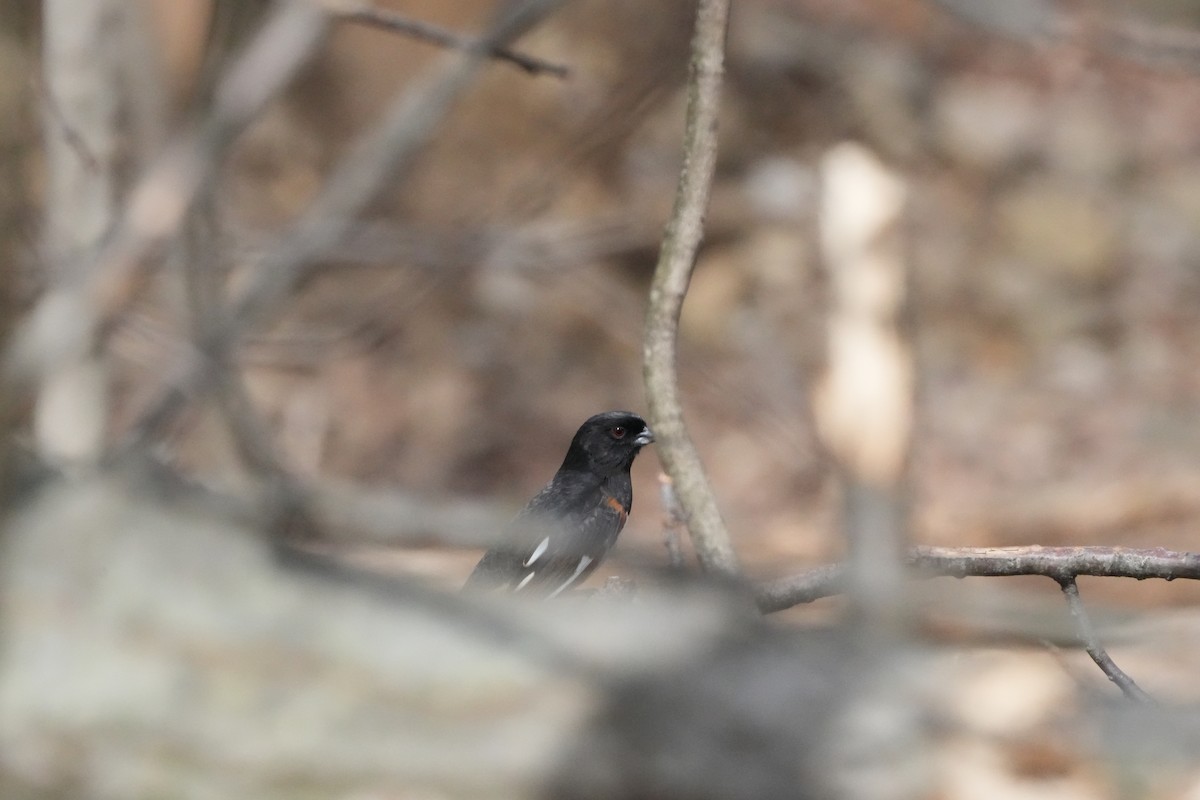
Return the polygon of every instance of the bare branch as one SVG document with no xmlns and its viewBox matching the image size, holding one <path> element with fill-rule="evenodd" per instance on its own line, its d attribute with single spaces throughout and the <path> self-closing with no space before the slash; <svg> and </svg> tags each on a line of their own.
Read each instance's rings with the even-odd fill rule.
<svg viewBox="0 0 1200 800">
<path fill-rule="evenodd" d="M 327 17 L 306 3 L 285 3 L 226 73 L 217 90 L 212 116 L 170 146 L 133 192 L 115 225 L 96 254 L 86 256 L 77 281 L 49 292 L 18 331 L 5 364 L 5 378 L 23 384 L 55 365 L 95 350 L 121 308 L 145 280 L 149 257 L 159 251 L 177 234 L 195 198 L 238 135 L 249 125 L 267 103 L 276 96 L 315 52 L 326 31 Z"/>
<path fill-rule="evenodd" d="M 129 84 L 120 78 L 123 50 L 113 42 L 131 23 L 128 5 L 110 0 L 80 7 L 75 3 L 50 1 L 43 4 L 43 35 L 44 49 L 42 90 L 46 163 L 46 197 L 42 247 L 49 260 L 48 285 L 65 292 L 85 277 L 81 270 L 98 248 L 116 216 L 120 190 L 120 132 L 123 114 L 129 112 Z M 106 367 L 96 353 L 85 349 L 48 365 L 40 377 L 33 413 L 33 432 L 39 453 L 49 461 L 76 465 L 96 463 L 104 443 L 109 398 Z"/>
<path fill-rule="evenodd" d="M 239 375 L 230 363 L 222 360 L 220 349 L 212 346 L 222 335 L 213 325 L 222 315 L 221 291 L 217 261 L 207 243 L 214 239 L 215 215 L 212 193 L 205 192 L 189 222 L 183 257 L 183 284 L 190 318 L 191 336 L 197 347 L 197 356 L 208 361 L 208 370 L 217 389 L 218 405 L 229 428 L 238 455 L 251 472 L 260 477 L 271 475 L 282 476 L 284 470 L 274 450 L 269 433 L 258 418 Z"/>
<path fill-rule="evenodd" d="M 1133 15 L 1110 16 L 1081 5 L 1076 8 L 1044 0 L 1024 0 L 1008 3 L 991 3 L 984 0 L 935 0 L 935 4 L 958 19 L 990 34 L 1029 44 L 1073 44 L 1157 69 L 1170 68 L 1200 71 L 1200 33 L 1184 27 L 1148 22 Z"/>
<path fill-rule="evenodd" d="M 1080 597 L 1075 578 L 1068 578 L 1060 582 L 1072 616 L 1076 623 L 1083 644 L 1087 653 L 1101 670 L 1122 692 L 1129 699 L 1141 702 L 1149 702 L 1153 699 L 1134 682 L 1132 678 L 1118 667 L 1101 644 Z"/>
<path fill-rule="evenodd" d="M 416 39 L 443 47 L 471 52 L 476 51 L 483 52 L 492 58 L 509 62 L 531 74 L 549 74 L 559 78 L 569 77 L 569 68 L 524 54 L 500 45 L 489 45 L 482 40 L 462 35 L 448 29 L 426 22 L 414 19 L 390 10 L 376 8 L 366 3 L 337 0 L 327 0 L 324 5 L 328 11 L 340 20 L 366 25 L 404 34 Z"/>
<path fill-rule="evenodd" d="M 1194 30 L 1175 26 L 1159 25 L 1133 20 L 1121 20 L 1100 26 L 1097 37 L 1100 46 L 1110 50 L 1118 56 L 1130 59 L 1152 67 L 1171 67 L 1187 69 L 1194 72 L 1200 70 L 1200 33 Z"/>
<path fill-rule="evenodd" d="M 512 509 L 507 504 L 480 501 L 462 497 L 432 498 L 395 490 L 340 483 L 326 478 L 307 487 L 306 505 L 311 511 L 324 539 L 335 542 L 415 547 L 441 546 L 483 548 L 494 544 L 495 534 L 511 517 Z"/>
<path fill-rule="evenodd" d="M 1142 579 L 1200 579 L 1200 553 L 1172 551 L 1163 548 L 1143 549 L 1119 547 L 1032 547 L 980 548 L 916 547 L 910 551 L 910 562 L 919 573 L 954 577 L 1040 575 L 1059 580 L 1082 575 Z"/>
<path fill-rule="evenodd" d="M 657 436 L 657 452 L 674 485 L 700 562 L 707 571 L 735 575 L 740 571 L 730 538 L 692 440 L 685 425 L 678 391 L 677 362 L 678 323 L 703 233 L 703 224 L 716 162 L 718 110 L 729 0 L 701 0 L 697 12 L 689 73 L 683 167 L 679 179 L 673 212 L 666 230 L 649 297 L 643 355 L 643 372 L 650 424 Z"/>
<path fill-rule="evenodd" d="M 215 327 L 222 332 L 219 348 L 231 349 L 240 334 L 262 320 L 316 272 L 322 257 L 353 229 L 359 214 L 384 188 L 402 180 L 450 108 L 470 85 L 486 61 L 483 52 L 473 50 L 464 57 L 457 56 L 398 97 L 377 126 L 363 135 L 325 184 L 322 191 L 296 223 L 269 248 L 254 267 L 250 283 Z M 136 422 L 126 444 L 131 444 L 150 436 L 173 418 L 211 378 L 202 360 L 185 363 Z M 522 34 L 565 2 L 561 0 L 527 0 L 498 21 L 482 42 L 498 46 Z"/>
<path fill-rule="evenodd" d="M 0 26 L 0 33 L 10 57 L 7 72 L 9 91 L 0 93 L 0 145 L 6 154 L 0 161 L 0 184 L 7 188 L 0 195 L 0 353 L 4 352 L 21 308 L 21 274 L 17 253 L 25 248 L 22 233 L 28 222 L 27 196 L 31 195 L 29 170 L 25 167 L 33 146 L 35 78 L 38 72 L 33 59 L 36 9 L 33 5 L 10 5 Z M 20 401 L 0 386 L 0 508 L 11 509 L 17 492 L 15 432 L 23 414 Z M 17 13 L 18 8 L 27 13 Z"/>
<path fill-rule="evenodd" d="M 958 548 L 921 546 L 910 549 L 907 559 L 914 577 L 1000 577 L 1026 575 L 1045 576 L 1060 582 L 1082 575 L 1131 578 L 1141 580 L 1153 578 L 1166 580 L 1183 579 L 1200 580 L 1200 553 L 1172 551 L 1161 548 L 1141 549 L 1118 547 L 1064 547 Z M 757 602 L 763 613 L 769 613 L 841 593 L 844 589 L 844 571 L 840 565 L 827 565 L 761 584 L 756 589 Z"/>
<path fill-rule="evenodd" d="M 452 495 L 437 497 L 386 487 L 365 485 L 324 477 L 320 481 L 306 482 L 298 478 L 291 488 L 300 493 L 299 503 L 318 529 L 319 543 L 334 546 L 386 546 L 396 548 L 444 547 L 449 548 L 483 548 L 494 544 L 495 532 L 511 519 L 513 510 L 510 504 Z M 121 472 L 154 489 L 155 495 L 175 501 L 186 507 L 206 510 L 257 530 L 274 509 L 269 509 L 271 486 L 246 487 L 243 481 L 230 482 L 227 474 L 186 475 L 159 460 L 141 453 L 121 462 Z"/>
<path fill-rule="evenodd" d="M 763 613 L 770 613 L 787 609 L 797 605 L 812 602 L 819 599 L 840 594 L 844 591 L 846 571 L 841 564 L 834 564 L 817 567 L 795 575 L 766 582 L 758 585 L 755 591 L 756 604 Z"/>
<path fill-rule="evenodd" d="M 224 316 L 223 268 L 212 242 L 221 240 L 216 199 L 220 177 L 218 173 L 198 193 L 181 238 L 182 278 L 190 319 L 191 336 L 199 357 L 208 362 L 219 410 L 229 430 L 237 454 L 248 471 L 266 487 L 260 498 L 260 511 L 267 511 L 268 529 L 278 536 L 300 524 L 306 532 L 314 527 L 306 505 L 307 495 L 278 454 L 269 428 L 256 409 L 239 371 L 227 358 L 223 331 L 218 327 Z M 248 26 L 264 9 L 256 4 L 218 3 L 211 19 L 206 51 L 196 88 L 197 103 L 202 107 L 209 105 L 220 85 L 220 71 L 241 45 Z"/>
<path fill-rule="evenodd" d="M 86 142 L 76 126 L 69 121 L 54 93 L 50 90 L 43 72 L 34 71 L 33 76 L 34 87 L 40 105 L 45 117 L 44 124 L 58 129 L 56 133 L 69 148 L 73 150 L 78 160 L 87 171 L 95 172 L 101 169 L 100 160 L 94 149 Z"/>
</svg>

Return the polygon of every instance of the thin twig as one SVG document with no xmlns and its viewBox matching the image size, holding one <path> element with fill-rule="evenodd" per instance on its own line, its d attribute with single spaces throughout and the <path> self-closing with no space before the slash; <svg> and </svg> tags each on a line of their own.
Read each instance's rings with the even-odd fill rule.
<svg viewBox="0 0 1200 800">
<path fill-rule="evenodd" d="M 1081 667 L 1068 658 L 1068 655 L 1059 644 L 1046 638 L 1041 638 L 1037 642 L 1054 660 L 1063 673 L 1072 680 L 1077 691 L 1082 694 L 1091 690 L 1092 685 Z"/>
<path fill-rule="evenodd" d="M 1134 682 L 1130 676 L 1118 667 L 1101 644 L 1080 597 L 1076 580 L 1072 577 L 1060 581 L 1060 585 L 1066 598 L 1071 615 L 1075 621 L 1083 644 L 1087 653 L 1101 670 L 1122 692 L 1127 698 L 1140 702 L 1151 702 L 1152 698 Z"/>
<path fill-rule="evenodd" d="M 531 74 L 549 74 L 559 78 L 567 78 L 570 72 L 568 67 L 523 54 L 500 45 L 489 45 L 483 40 L 463 35 L 431 23 L 414 19 L 390 10 L 375 8 L 366 3 L 348 2 L 336 2 L 332 0 L 324 4 L 328 11 L 338 19 L 398 32 L 419 40 L 443 47 L 472 52 L 482 52 L 494 59 L 506 61 Z"/>
<path fill-rule="evenodd" d="M 1161 548 L 1141 549 L 1118 547 L 1070 547 L 1052 548 L 1033 546 L 1005 548 L 974 548 L 918 547 L 910 549 L 907 559 L 914 577 L 995 577 L 1038 575 L 1061 581 L 1081 575 L 1171 580 L 1180 579 L 1200 580 L 1200 553 L 1172 551 Z M 763 612 L 768 613 L 839 594 L 845 589 L 841 565 L 828 565 L 760 584 L 756 588 L 757 603 Z"/>
<path fill-rule="evenodd" d="M 717 139 L 716 135 L 724 46 L 729 10 L 729 0 L 701 0 L 697 11 L 689 73 L 683 167 L 680 174 L 672 216 L 666 230 L 649 297 L 644 343 L 643 370 L 650 425 L 657 435 L 657 452 L 667 473 L 671 476 L 701 565 L 708 571 L 733 576 L 739 572 L 738 562 L 712 490 L 684 421 L 678 390 L 677 361 L 678 322 L 704 229 L 703 224 L 716 162 Z"/>
</svg>

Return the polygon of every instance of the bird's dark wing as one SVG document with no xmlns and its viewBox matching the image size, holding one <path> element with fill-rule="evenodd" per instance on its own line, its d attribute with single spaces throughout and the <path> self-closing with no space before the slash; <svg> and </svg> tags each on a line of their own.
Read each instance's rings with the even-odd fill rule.
<svg viewBox="0 0 1200 800">
<path fill-rule="evenodd" d="M 581 582 L 593 571 L 614 543 L 628 516 L 628 492 L 614 491 L 599 482 L 561 473 L 537 495 L 508 527 L 500 542 L 485 554 L 463 588 L 507 588 L 524 593 L 553 596 Z"/>
</svg>

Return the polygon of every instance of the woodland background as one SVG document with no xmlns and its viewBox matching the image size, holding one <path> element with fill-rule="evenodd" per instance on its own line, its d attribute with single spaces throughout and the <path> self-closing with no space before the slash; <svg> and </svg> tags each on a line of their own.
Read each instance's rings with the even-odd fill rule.
<svg viewBox="0 0 1200 800">
<path fill-rule="evenodd" d="M 1193 550 L 1200 491 L 1200 6 L 1183 0 L 1137 3 L 941 0 L 738 0 L 729 31 L 717 174 L 703 247 L 683 314 L 680 377 L 686 415 L 748 577 L 768 579 L 841 558 L 838 477 L 813 432 L 810 392 L 824 360 L 827 293 L 816 244 L 819 157 L 844 140 L 863 142 L 904 178 L 911 293 L 908 314 L 919 370 L 911 473 L 913 542 L 940 546 L 1115 545 Z M 409 175 L 378 201 L 276 318 L 241 341 L 236 361 L 286 468 L 309 481 L 400 491 L 502 520 L 548 479 L 577 424 L 600 409 L 644 410 L 639 356 L 645 298 L 679 171 L 692 1 L 577 0 L 520 39 L 516 49 L 570 69 L 566 78 L 493 62 L 450 114 Z M 1185 764 L 1128 788 L 1062 740 L 1059 715 L 1085 693 L 1108 688 L 1087 662 L 1039 643 L 1068 637 L 1059 588 L 1042 577 L 948 583 L 922 619 L 926 635 L 953 654 L 944 704 L 974 732 L 946 744 L 940 791 L 947 797 L 1194 797 L 1200 774 Z M 255 254 L 307 206 L 351 141 L 403 87 L 445 52 L 395 33 L 341 21 L 318 56 L 232 147 L 213 198 L 216 223 L 206 246 L 236 287 Z M 59 123 L 40 70 L 35 4 L 6 3 L 0 30 L 0 248 L 12 321 L 26 315 L 55 270 L 40 218 L 47 191 L 43 131 Z M 1080 580 L 1120 662 L 1152 695 L 1193 702 L 1200 626 L 1194 581 Z M 207 2 L 145 2 L 145 49 L 129 57 L 144 67 L 147 116 L 119 146 L 127 186 L 189 114 L 205 43 Z M 180 277 L 163 268 L 118 317 L 105 353 L 114 392 L 106 436 L 119 443 L 163 384 L 189 335 Z M 155 444 L 155 456 L 192 479 L 235 492 L 248 479 L 218 411 L 197 403 L 178 416 Z M 653 447 L 634 466 L 636 508 L 606 573 L 636 577 L 666 563 Z M 352 563 L 459 585 L 479 551 L 356 544 L 318 545 Z M 376 3 L 459 32 L 483 29 L 492 1 Z M 833 598 L 779 616 L 801 628 L 830 618 L 841 604 Z M 28 405 L 18 410 L 14 438 L 28 445 Z"/>
</svg>

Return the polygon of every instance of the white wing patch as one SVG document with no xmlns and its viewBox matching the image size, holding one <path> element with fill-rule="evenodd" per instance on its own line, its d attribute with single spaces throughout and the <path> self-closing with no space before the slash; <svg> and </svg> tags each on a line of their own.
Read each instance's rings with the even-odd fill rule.
<svg viewBox="0 0 1200 800">
<path fill-rule="evenodd" d="M 573 574 L 560 586 L 547 596 L 547 599 L 555 597 L 574 583 L 578 579 L 581 574 L 594 559 L 586 555 L 581 557 L 580 561 Z"/>
<path fill-rule="evenodd" d="M 518 591 L 525 587 L 534 577 L 536 573 L 532 571 L 518 583 L 514 590 L 514 591 Z M 533 557 L 529 560 L 532 561 Z"/>
<path fill-rule="evenodd" d="M 526 560 L 522 562 L 522 567 L 527 567 L 533 564 L 539 557 L 545 553 L 549 543 L 549 537 L 546 537 L 539 543 L 531 555 Z"/>
</svg>

